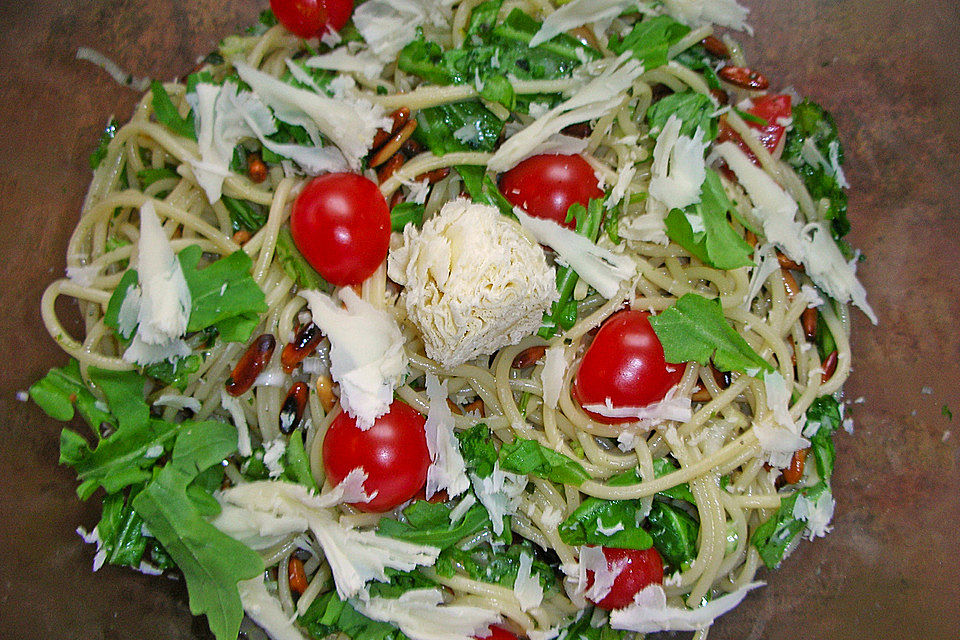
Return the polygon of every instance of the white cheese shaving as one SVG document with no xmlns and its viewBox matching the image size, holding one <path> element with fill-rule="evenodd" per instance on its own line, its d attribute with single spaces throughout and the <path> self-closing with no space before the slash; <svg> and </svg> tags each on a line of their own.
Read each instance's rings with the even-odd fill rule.
<svg viewBox="0 0 960 640">
<path fill-rule="evenodd" d="M 136 334 L 147 344 L 160 345 L 185 334 L 191 309 L 191 296 L 179 262 L 157 215 L 153 201 L 148 199 L 140 209 L 140 235 L 138 243 L 138 259 L 137 268 L 141 291 L 141 301 L 138 316 L 139 326 Z"/>
<path fill-rule="evenodd" d="M 238 451 L 241 456 L 248 457 L 252 454 L 252 449 L 246 416 L 238 398 L 234 397 L 227 393 L 225 389 L 221 389 L 221 406 L 228 411 L 238 432 Z"/>
<path fill-rule="evenodd" d="M 739 605 L 748 592 L 764 584 L 760 582 L 752 582 L 733 592 L 719 597 L 693 610 L 671 607 L 666 604 L 666 594 L 660 584 L 650 584 L 635 595 L 633 603 L 623 608 L 612 611 L 610 615 L 610 623 L 613 628 L 645 633 L 651 633 L 661 631 L 695 631 L 709 626 L 715 619 Z"/>
<path fill-rule="evenodd" d="M 707 26 L 712 24 L 752 33 L 752 29 L 746 22 L 749 9 L 741 5 L 734 0 L 664 0 L 664 7 L 667 13 L 679 21 L 692 27 Z"/>
<path fill-rule="evenodd" d="M 144 452 L 143 457 L 150 459 L 155 459 L 160 457 L 164 453 L 164 448 L 162 444 L 157 444 L 150 447 Z"/>
<path fill-rule="evenodd" d="M 692 406 L 690 396 L 678 393 L 679 385 L 668 390 L 662 400 L 640 407 L 613 407 L 611 400 L 608 396 L 603 404 L 598 403 L 583 405 L 584 409 L 606 417 L 617 418 L 635 418 L 638 422 L 638 427 L 647 429 L 669 420 L 684 422 L 692 418 Z"/>
<path fill-rule="evenodd" d="M 541 374 L 544 404 L 549 407 L 557 409 L 563 388 L 565 375 L 571 364 L 572 356 L 562 344 L 558 344 L 547 349 L 545 353 L 544 364 Z"/>
<path fill-rule="evenodd" d="M 285 455 L 286 449 L 286 444 L 283 438 L 278 438 L 264 443 L 264 450 L 263 461 L 268 470 L 269 477 L 274 478 L 279 477 L 284 471 L 284 467 L 281 461 Z"/>
<path fill-rule="evenodd" d="M 665 123 L 658 137 L 653 153 L 653 163 L 651 169 L 650 196 L 656 198 L 669 209 L 678 208 L 682 209 L 700 201 L 701 187 L 706 176 L 706 167 L 704 159 L 704 152 L 710 142 L 704 142 L 704 131 L 698 127 L 692 138 L 679 133 L 684 122 L 673 113 Z"/>
<path fill-rule="evenodd" d="M 749 310 L 752 302 L 757 296 L 770 275 L 779 271 L 780 267 L 775 251 L 774 245 L 770 243 L 764 243 L 757 246 L 754 252 L 754 258 L 757 262 L 757 265 L 751 269 L 751 275 L 747 294 L 741 306 L 745 310 Z"/>
<path fill-rule="evenodd" d="M 213 524 L 223 531 L 254 548 L 265 548 L 256 543 L 258 532 L 254 525 L 264 527 L 272 535 L 284 530 L 287 534 L 304 532 L 309 528 L 322 548 L 331 569 L 339 596 L 344 599 L 358 595 L 369 580 L 388 581 L 386 569 L 390 568 L 406 572 L 423 565 L 431 566 L 441 550 L 435 547 L 420 545 L 377 535 L 374 531 L 363 531 L 340 524 L 330 509 L 342 496 L 315 496 L 304 486 L 280 481 L 260 481 L 236 486 L 216 494 L 223 508 Z M 236 518 L 237 509 L 227 509 L 228 505 L 240 509 L 247 517 L 247 521 Z"/>
<path fill-rule="evenodd" d="M 96 544 L 96 550 L 93 562 L 93 566 L 92 570 L 95 572 L 101 568 L 107 559 L 107 551 L 103 546 L 103 542 L 99 534 L 98 527 L 95 527 L 92 532 L 87 532 L 83 526 L 76 528 L 76 532 L 86 544 Z"/>
<path fill-rule="evenodd" d="M 830 490 L 824 490 L 818 497 L 816 501 L 812 501 L 802 494 L 798 495 L 792 514 L 796 518 L 807 521 L 806 529 L 809 539 L 826 536 L 832 529 L 829 524 L 833 516 L 836 503 Z"/>
<path fill-rule="evenodd" d="M 877 324 L 877 317 L 867 302 L 865 289 L 855 276 L 855 261 L 846 262 L 833 239 L 822 223 L 813 221 L 805 226 L 797 219 L 798 208 L 796 203 L 765 171 L 753 164 L 737 146 L 729 141 L 716 146 L 714 152 L 725 160 L 747 192 L 754 206 L 754 213 L 762 222 L 764 234 L 769 242 L 777 244 L 789 258 L 804 265 L 807 273 L 818 287 L 843 304 L 849 301 L 861 308 L 873 323 Z"/>
<path fill-rule="evenodd" d="M 417 589 L 405 592 L 397 598 L 385 598 L 375 597 L 357 600 L 352 603 L 359 612 L 372 619 L 396 625 L 410 640 L 468 640 L 489 635 L 488 627 L 501 619 L 497 612 L 475 606 L 451 604 L 444 604 L 442 592 L 438 589 Z"/>
<path fill-rule="evenodd" d="M 636 264 L 632 258 L 624 254 L 617 254 L 592 242 L 587 238 L 550 220 L 529 216 L 517 207 L 514 212 L 524 229 L 528 230 L 539 242 L 552 248 L 564 263 L 570 266 L 585 281 L 593 287 L 605 298 L 610 299 L 617 295 L 623 283 L 632 278 L 636 272 Z"/>
<path fill-rule="evenodd" d="M 527 483 L 527 477 L 520 475 L 502 471 L 496 461 L 491 475 L 483 478 L 471 473 L 471 481 L 477 498 L 486 509 L 490 518 L 494 534 L 498 536 L 503 533 L 503 520 L 504 516 L 515 514 Z"/>
<path fill-rule="evenodd" d="M 452 0 L 368 0 L 353 10 L 352 19 L 354 24 L 375 55 L 385 63 L 394 62 L 401 49 L 407 44 L 416 38 L 418 27 L 429 22 L 437 26 L 448 26 Z"/>
<path fill-rule="evenodd" d="M 579 565 L 578 588 L 586 598 L 593 602 L 599 602 L 608 595 L 616 579 L 628 563 L 628 559 L 622 559 L 612 564 L 608 562 L 600 546 L 583 546 L 580 548 Z M 589 589 L 586 588 L 588 571 L 593 574 L 593 582 Z"/>
<path fill-rule="evenodd" d="M 153 403 L 154 406 L 161 406 L 172 407 L 181 410 L 188 409 L 197 414 L 200 410 L 202 405 L 198 399 L 194 397 L 178 394 L 168 394 L 160 395 Z"/>
<path fill-rule="evenodd" d="M 363 49 L 351 54 L 346 47 L 340 47 L 327 53 L 308 58 L 303 63 L 308 67 L 339 71 L 359 74 L 364 77 L 372 79 L 380 77 L 384 64 L 368 49 Z"/>
<path fill-rule="evenodd" d="M 329 98 L 306 90 L 296 88 L 270 75 L 241 62 L 234 62 L 238 74 L 273 111 L 275 117 L 289 124 L 302 126 L 310 133 L 319 132 L 331 140 L 343 155 L 348 165 L 356 171 L 361 167 L 361 159 L 368 153 L 377 129 L 390 127 L 389 119 L 385 118 L 383 108 L 359 97 L 349 100 Z"/>
<path fill-rule="evenodd" d="M 530 41 L 528 46 L 535 47 L 562 33 L 589 23 L 612 19 L 629 9 L 635 9 L 637 4 L 636 0 L 571 0 L 546 17 L 540 28 Z"/>
<path fill-rule="evenodd" d="M 513 590 L 521 609 L 526 612 L 542 604 L 544 593 L 538 575 L 532 571 L 533 558 L 531 554 L 524 552 L 519 557 L 518 573 L 514 585 Z"/>
<path fill-rule="evenodd" d="M 429 400 L 428 412 L 424 427 L 427 445 L 431 461 L 427 471 L 425 493 L 428 500 L 437 492 L 445 489 L 450 498 L 461 494 L 469 488 L 470 482 L 466 474 L 465 464 L 458 446 L 458 440 L 454 433 L 454 418 L 448 403 L 446 380 L 442 384 L 434 373 L 426 373 L 426 393 Z"/>
<path fill-rule="evenodd" d="M 304 640 L 304 637 L 293 623 L 290 617 L 286 615 L 278 599 L 270 594 L 265 587 L 263 574 L 255 578 L 238 582 L 238 591 L 245 613 L 274 640 Z"/>
<path fill-rule="evenodd" d="M 375 419 L 386 413 L 393 400 L 393 393 L 407 371 L 407 358 L 403 349 L 404 339 L 393 316 L 361 299 L 349 286 L 339 290 L 339 296 L 347 308 L 341 308 L 327 294 L 311 290 L 300 291 L 300 295 L 308 301 L 314 321 L 330 341 L 331 376 L 340 386 L 340 402 L 346 412 L 357 419 L 358 427 L 364 430 L 373 426 Z"/>
<path fill-rule="evenodd" d="M 402 298 L 408 317 L 423 335 L 427 355 L 448 369 L 481 355 L 488 355 L 505 346 L 515 344 L 538 328 L 543 315 L 557 297 L 554 270 L 547 264 L 542 250 L 524 234 L 519 225 L 502 215 L 495 207 L 479 204 L 461 198 L 447 203 L 420 230 L 409 224 L 404 231 L 403 244 L 392 248 L 388 260 L 388 276 L 405 288 Z"/>
<path fill-rule="evenodd" d="M 457 524 L 464 517 L 471 507 L 477 503 L 476 498 L 471 494 L 467 494 L 450 510 L 449 519 L 452 524 Z"/>
<path fill-rule="evenodd" d="M 602 519 L 599 516 L 596 521 L 596 529 L 598 533 L 606 536 L 610 536 L 620 531 L 625 530 L 625 526 L 621 520 L 608 527 L 603 525 Z"/>
<path fill-rule="evenodd" d="M 92 286 L 96 277 L 99 276 L 102 266 L 94 263 L 89 265 L 85 265 L 67 266 L 66 271 L 67 277 L 74 283 L 82 287 L 88 287 Z"/>
<path fill-rule="evenodd" d="M 608 65 L 602 73 L 585 85 L 569 99 L 558 105 L 506 140 L 495 153 L 488 163 L 489 169 L 501 173 L 514 166 L 538 145 L 570 125 L 598 118 L 622 103 L 624 93 L 643 72 L 643 65 L 628 54 L 624 54 Z"/>
</svg>

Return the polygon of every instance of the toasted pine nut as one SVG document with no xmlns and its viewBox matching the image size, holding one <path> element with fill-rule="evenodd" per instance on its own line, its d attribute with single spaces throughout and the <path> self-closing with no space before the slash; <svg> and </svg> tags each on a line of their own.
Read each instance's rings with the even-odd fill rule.
<svg viewBox="0 0 960 640">
<path fill-rule="evenodd" d="M 234 233 L 231 239 L 236 243 L 242 246 L 251 239 L 252 235 L 249 231 L 241 229 Z"/>
<path fill-rule="evenodd" d="M 417 127 L 417 120 L 411 119 L 398 131 L 392 135 L 388 141 L 370 158 L 370 167 L 375 168 L 386 162 L 390 158 L 399 152 L 403 144 L 412 134 Z"/>
<path fill-rule="evenodd" d="M 781 251 L 776 251 L 776 255 L 779 263 L 782 269 L 804 272 L 805 270 L 803 265 L 799 264 L 787 257 Z"/>
<path fill-rule="evenodd" d="M 247 172 L 250 179 L 255 183 L 261 183 L 266 180 L 268 173 L 267 167 L 259 155 L 255 154 L 249 154 L 247 158 L 248 168 Z"/>
<path fill-rule="evenodd" d="M 838 351 L 833 351 L 827 356 L 822 364 L 823 372 L 821 379 L 821 383 L 827 382 L 835 372 L 838 364 Z"/>
<path fill-rule="evenodd" d="M 471 412 L 475 412 L 479 413 L 480 417 L 485 417 L 485 406 L 482 399 L 478 398 L 465 406 L 464 404 L 463 411 L 464 413 Z"/>
<path fill-rule="evenodd" d="M 546 347 L 541 345 L 536 345 L 528 348 L 520 352 L 513 360 L 512 367 L 516 369 L 525 369 L 531 367 L 545 356 Z"/>
<path fill-rule="evenodd" d="M 302 382 L 297 382 L 290 388 L 282 405 L 279 417 L 279 426 L 281 433 L 288 435 L 298 428 L 301 424 L 308 399 L 308 386 Z"/>
<path fill-rule="evenodd" d="M 252 387 L 255 381 L 272 357 L 276 344 L 276 340 L 272 334 L 262 334 L 253 341 L 241 357 L 225 384 L 227 393 L 235 397 L 240 396 Z"/>
<path fill-rule="evenodd" d="M 313 352 L 324 337 L 318 326 L 312 321 L 301 327 L 295 336 L 293 341 L 285 345 L 281 353 L 281 363 L 284 371 L 289 374 L 293 372 L 300 363 Z"/>
<path fill-rule="evenodd" d="M 390 116 L 393 122 L 390 130 L 378 129 L 375 135 L 372 145 L 372 149 L 378 149 L 384 145 L 390 138 L 395 133 L 406 124 L 410 116 L 409 108 L 401 107 L 393 112 Z"/>
<path fill-rule="evenodd" d="M 729 58 L 729 50 L 727 46 L 723 41 L 716 37 L 711 35 L 703 39 L 700 43 L 711 55 L 724 59 Z"/>
<path fill-rule="evenodd" d="M 789 299 L 792 299 L 800 293 L 800 288 L 790 271 L 786 269 L 781 269 L 781 274 L 784 282 L 784 286 Z"/>
<path fill-rule="evenodd" d="M 306 591 L 309 585 L 305 572 L 304 563 L 298 558 L 291 556 L 288 563 L 288 575 L 290 590 L 300 595 Z"/>
<path fill-rule="evenodd" d="M 818 314 L 816 308 L 809 307 L 804 310 L 801 315 L 801 324 L 807 341 L 811 342 L 815 340 L 817 334 Z"/>
<path fill-rule="evenodd" d="M 338 400 L 334 392 L 334 383 L 329 375 L 322 375 L 317 378 L 316 387 L 318 397 L 325 412 L 329 413 L 335 405 Z"/>
<path fill-rule="evenodd" d="M 769 81 L 764 75 L 747 67 L 743 67 L 728 65 L 721 68 L 718 72 L 718 76 L 725 81 L 735 86 L 745 89 L 759 91 L 766 90 L 769 86 Z"/>
<path fill-rule="evenodd" d="M 386 162 L 377 172 L 378 182 L 381 184 L 387 180 L 406 162 L 406 157 L 401 153 L 395 153 L 392 157 L 388 158 Z"/>
<path fill-rule="evenodd" d="M 806 458 L 810 449 L 799 449 L 793 453 L 789 466 L 782 471 L 782 478 L 786 484 L 795 484 L 801 480 L 804 470 Z"/>
</svg>

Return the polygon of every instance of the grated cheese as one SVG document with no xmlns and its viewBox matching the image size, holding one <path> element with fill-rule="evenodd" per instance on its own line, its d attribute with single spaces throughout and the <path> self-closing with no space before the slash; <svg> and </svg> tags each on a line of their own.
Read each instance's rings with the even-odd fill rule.
<svg viewBox="0 0 960 640">
<path fill-rule="evenodd" d="M 460 495 L 469 488 L 470 483 L 466 473 L 465 463 L 459 449 L 454 431 L 454 418 L 448 403 L 447 382 L 441 383 L 434 373 L 426 373 L 426 393 L 429 400 L 428 413 L 424 427 L 427 445 L 431 460 L 426 476 L 425 495 L 428 500 L 440 490 L 445 490 L 450 498 Z"/>
<path fill-rule="evenodd" d="M 630 9 L 635 9 L 637 4 L 636 0 L 571 0 L 546 17 L 540 28 L 530 41 L 529 46 L 534 47 L 545 42 L 562 33 L 589 23 L 610 20 Z"/>
<path fill-rule="evenodd" d="M 704 159 L 704 152 L 709 143 L 704 141 L 704 131 L 698 127 L 693 138 L 680 134 L 683 121 L 672 113 L 658 136 L 653 153 L 653 163 L 651 169 L 650 196 L 657 199 L 669 209 L 677 208 L 681 209 L 700 201 L 701 187 L 706 176 L 706 167 Z"/>
</svg>

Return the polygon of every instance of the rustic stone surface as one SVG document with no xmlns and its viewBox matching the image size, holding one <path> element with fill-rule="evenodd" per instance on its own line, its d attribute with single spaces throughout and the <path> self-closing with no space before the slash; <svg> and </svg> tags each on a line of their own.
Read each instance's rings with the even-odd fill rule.
<svg viewBox="0 0 960 640">
<path fill-rule="evenodd" d="M 760 574 L 770 585 L 754 593 L 709 633 L 715 639 L 882 638 L 956 638 L 960 627 L 960 556 L 955 548 L 960 511 L 958 472 L 960 432 L 960 357 L 958 252 L 960 184 L 960 46 L 960 17 L 953 2 L 753 0 L 752 20 L 758 36 L 743 39 L 749 60 L 778 86 L 791 86 L 835 112 L 847 151 L 854 243 L 867 254 L 859 272 L 881 321 L 874 329 L 859 312 L 854 315 L 855 372 L 848 386 L 848 398 L 865 398 L 851 409 L 857 421 L 853 436 L 839 435 L 835 493 L 838 501 L 833 535 L 801 546 L 780 571 Z M 0 128 L 2 135 L 0 250 L 6 275 L 0 293 L 0 350 L 9 362 L 0 382 L 0 422 L 3 428 L 0 487 L 0 636 L 11 638 L 210 638 L 203 622 L 191 619 L 181 581 L 151 578 L 110 566 L 91 576 L 93 549 L 80 543 L 73 529 L 96 524 L 96 506 L 77 502 L 72 473 L 56 465 L 59 426 L 14 395 L 64 358 L 39 326 L 39 299 L 45 284 L 62 273 L 64 249 L 90 176 L 86 160 L 108 115 L 127 118 L 139 96 L 114 84 L 99 69 L 73 58 L 78 46 L 93 46 L 136 74 L 166 79 L 183 74 L 222 37 L 252 22 L 266 2 L 193 0 L 183 3 L 105 0 L 1 4 Z M 940 413 L 945 404 L 958 413 L 956 425 Z"/>
</svg>

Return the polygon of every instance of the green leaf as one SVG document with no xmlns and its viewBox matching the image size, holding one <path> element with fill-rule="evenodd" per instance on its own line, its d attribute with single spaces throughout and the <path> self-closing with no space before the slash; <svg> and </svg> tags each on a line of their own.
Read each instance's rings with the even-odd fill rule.
<svg viewBox="0 0 960 640">
<path fill-rule="evenodd" d="M 407 224 L 412 224 L 418 228 L 422 226 L 425 209 L 424 205 L 413 202 L 402 202 L 392 208 L 390 214 L 392 231 L 402 233 Z"/>
<path fill-rule="evenodd" d="M 75 414 L 75 405 L 90 427 L 97 431 L 103 422 L 113 423 L 114 420 L 109 413 L 97 408 L 97 400 L 86 386 L 81 376 L 79 364 L 75 359 L 71 359 L 65 367 L 53 368 L 41 379 L 32 385 L 28 391 L 31 398 L 47 415 L 57 420 L 64 421 L 72 420 Z"/>
<path fill-rule="evenodd" d="M 754 374 L 765 371 L 773 371 L 773 367 L 757 354 L 749 345 L 728 323 L 718 301 L 708 299 L 696 294 L 688 293 L 659 315 L 650 318 L 650 323 L 663 346 L 667 362 L 680 363 L 695 361 L 704 365 L 712 359 L 715 366 L 722 371 L 737 371 Z"/>
<path fill-rule="evenodd" d="M 314 269 L 295 245 L 289 226 L 282 226 L 277 237 L 276 252 L 276 258 L 280 263 L 286 274 L 290 276 L 301 289 L 314 289 L 326 291 L 332 291 L 332 287 Z"/>
<path fill-rule="evenodd" d="M 578 486 L 591 477 L 581 464 L 564 455 L 543 446 L 535 440 L 516 438 L 513 442 L 502 445 L 499 452 L 499 462 L 501 469 L 523 475 L 533 475 L 560 483 Z"/>
<path fill-rule="evenodd" d="M 707 169 L 706 177 L 701 188 L 700 202 L 689 206 L 684 210 L 674 209 L 669 212 L 666 221 L 667 235 L 707 265 L 726 270 L 754 264 L 750 258 L 753 249 L 732 227 L 726 216 L 733 208 L 720 181 L 719 175 L 711 169 Z M 691 218 L 698 219 L 704 231 L 694 232 L 690 222 Z"/>
<path fill-rule="evenodd" d="M 310 462 L 304 447 L 302 432 L 298 429 L 290 436 L 285 453 L 286 464 L 285 475 L 294 481 L 318 492 L 319 494 L 319 488 L 310 468 Z"/>
<path fill-rule="evenodd" d="M 420 110 L 417 115 L 418 126 L 414 133 L 414 137 L 436 155 L 462 151 L 479 151 L 492 152 L 495 148 L 502 131 L 504 123 L 478 101 L 472 100 L 462 102 L 435 106 Z M 470 137 L 465 142 L 456 136 L 455 132 L 466 129 L 472 129 Z"/>
<path fill-rule="evenodd" d="M 196 140 L 195 128 L 192 119 L 192 112 L 190 118 L 182 118 L 162 84 L 158 81 L 154 80 L 151 84 L 153 110 L 158 122 L 168 128 L 175 134 L 192 140 Z"/>
<path fill-rule="evenodd" d="M 125 566 L 138 567 L 146 550 L 148 541 L 143 535 L 143 520 L 132 508 L 131 499 L 121 493 L 113 493 L 104 498 L 101 518 L 97 526 L 97 531 L 102 543 L 102 548 L 106 553 L 106 561 L 112 564 Z"/>
<path fill-rule="evenodd" d="M 498 74 L 492 74 L 487 76 L 483 82 L 483 86 L 480 92 L 480 96 L 488 101 L 498 103 L 510 110 L 515 110 L 516 106 L 516 95 L 512 85 L 505 76 Z"/>
<path fill-rule="evenodd" d="M 704 141 L 711 141 L 716 138 L 718 131 L 717 118 L 712 116 L 716 108 L 708 96 L 689 90 L 684 92 L 673 93 L 653 103 L 648 109 L 646 115 L 652 138 L 657 136 L 671 115 L 676 115 L 683 123 L 680 130 L 680 134 L 692 138 L 698 128 L 704 131 Z"/>
<path fill-rule="evenodd" d="M 242 342 L 248 339 L 259 322 L 259 315 L 267 310 L 264 293 L 250 275 L 252 262 L 247 254 L 239 250 L 201 269 L 197 267 L 203 252 L 198 245 L 191 245 L 180 252 L 178 256 L 191 295 L 192 305 L 187 331 L 198 331 L 211 327 L 216 327 L 224 341 L 231 342 Z"/>
<path fill-rule="evenodd" d="M 633 57 L 643 62 L 645 70 L 651 70 L 667 64 L 669 47 L 679 41 L 689 32 L 690 28 L 665 15 L 650 18 L 635 24 L 631 32 L 621 39 L 618 35 L 613 35 L 610 40 L 608 46 L 613 52 L 619 55 L 628 50 L 632 53 Z"/>
<path fill-rule="evenodd" d="M 653 541 L 653 545 L 667 562 L 676 570 L 693 561 L 697 554 L 697 538 L 699 530 L 699 525 L 688 513 L 658 500 L 653 505 L 647 517 L 647 528 Z"/>
<path fill-rule="evenodd" d="M 557 78 L 568 74 L 572 69 L 581 65 L 583 60 L 594 60 L 602 57 L 598 51 L 585 45 L 575 38 L 567 34 L 560 34 L 533 48 L 529 48 L 529 43 L 542 25 L 523 11 L 515 7 L 503 22 L 492 29 L 493 42 L 501 43 L 512 42 L 526 46 L 505 51 L 505 47 L 501 48 L 500 66 L 522 79 L 536 79 Z"/>
<path fill-rule="evenodd" d="M 378 535 L 405 540 L 418 544 L 434 546 L 442 549 L 450 546 L 488 526 L 490 522 L 485 507 L 475 503 L 457 523 L 451 523 L 449 518 L 450 508 L 445 504 L 440 504 L 429 507 L 422 505 L 427 501 L 416 501 L 404 510 L 404 521 L 383 517 L 378 524 Z M 443 509 L 444 513 L 438 510 Z"/>
<path fill-rule="evenodd" d="M 105 325 L 117 331 L 121 338 L 125 339 L 129 339 L 135 331 L 136 327 L 131 328 L 130 333 L 126 334 L 120 333 L 119 328 L 119 314 L 123 303 L 129 293 L 129 290 L 137 286 L 139 281 L 137 271 L 133 269 L 128 269 L 123 275 L 120 281 L 111 295 L 103 319 Z"/>
<path fill-rule="evenodd" d="M 151 532 L 163 546 L 183 573 L 188 587 L 190 610 L 195 615 L 206 614 L 211 630 L 218 640 L 236 639 L 244 612 L 237 588 L 238 581 L 254 578 L 264 570 L 263 562 L 257 553 L 217 529 L 207 521 L 187 494 L 187 488 L 201 472 L 219 463 L 237 449 L 237 434 L 235 428 L 225 423 L 210 421 L 185 425 L 176 440 L 171 460 L 134 499 L 133 506 Z"/>
<path fill-rule="evenodd" d="M 454 167 L 463 180 L 464 186 L 473 201 L 477 203 L 486 204 L 496 207 L 506 216 L 515 218 L 513 211 L 513 205 L 503 196 L 492 177 L 486 173 L 485 167 L 477 165 L 462 165 Z"/>
<path fill-rule="evenodd" d="M 222 195 L 221 199 L 229 214 L 234 231 L 245 230 L 252 233 L 257 231 L 265 225 L 267 221 L 267 215 L 261 205 L 244 200 Z"/>
<path fill-rule="evenodd" d="M 491 432 L 487 426 L 482 423 L 456 433 L 459 440 L 459 447 L 467 468 L 480 478 L 490 477 L 498 458 L 498 453 L 492 442 Z"/>
<path fill-rule="evenodd" d="M 793 106 L 791 117 L 794 124 L 785 136 L 783 159 L 794 167 L 815 201 L 827 198 L 829 205 L 825 217 L 832 222 L 832 230 L 835 238 L 840 239 L 850 231 L 850 225 L 847 215 L 848 202 L 846 193 L 839 183 L 832 167 L 828 168 L 819 162 L 810 162 L 803 152 L 804 144 L 810 140 L 823 158 L 830 164 L 831 156 L 835 156 L 837 166 L 843 165 L 844 155 L 835 121 L 831 114 L 818 104 L 806 99 Z"/>
<path fill-rule="evenodd" d="M 562 541 L 570 545 L 579 545 L 590 544 L 618 548 L 643 550 L 652 547 L 653 541 L 649 534 L 638 526 L 642 506 L 639 500 L 606 500 L 590 496 L 569 516 L 559 525 L 558 532 Z"/>
<path fill-rule="evenodd" d="M 488 542 L 465 545 L 465 548 L 452 547 L 444 550 L 439 556 L 435 567 L 438 574 L 445 577 L 451 577 L 459 571 L 465 571 L 472 579 L 502 586 L 509 589 L 513 588 L 517 578 L 521 555 L 532 557 L 531 574 L 536 576 L 546 591 L 555 583 L 555 571 L 546 563 L 539 559 L 532 543 L 526 540 L 507 545 L 493 545 Z"/>
<path fill-rule="evenodd" d="M 167 360 L 144 367 L 143 374 L 151 377 L 166 385 L 184 391 L 189 381 L 189 376 L 198 371 L 205 358 L 198 354 L 192 354 L 184 358 L 178 358 L 172 362 Z"/>
<path fill-rule="evenodd" d="M 89 164 L 91 169 L 97 169 L 107 154 L 109 143 L 115 138 L 118 127 L 117 121 L 113 118 L 111 118 L 104 129 L 98 141 L 96 149 L 92 152 L 89 158 Z"/>
<path fill-rule="evenodd" d="M 696 500 L 687 483 L 683 483 L 657 493 L 656 496 L 671 498 L 677 500 L 683 500 L 695 505 Z M 679 468 L 666 458 L 660 458 L 653 461 L 654 475 L 657 478 L 667 475 L 675 471 Z M 636 475 L 636 482 L 640 482 L 639 475 Z"/>
<path fill-rule="evenodd" d="M 806 412 L 806 429 L 816 427 L 816 433 L 810 437 L 811 449 L 814 455 L 818 474 L 822 481 L 829 483 L 833 471 L 835 456 L 835 449 L 832 434 L 841 426 L 842 420 L 839 403 L 833 396 L 827 395 L 816 398 Z"/>
<path fill-rule="evenodd" d="M 353 640 L 401 640 L 405 637 L 392 625 L 367 618 L 358 612 L 348 603 L 340 600 L 335 590 L 331 589 L 314 600 L 303 615 L 298 618 L 297 622 L 313 639 L 323 640 L 334 634 L 342 633 Z"/>
<path fill-rule="evenodd" d="M 809 501 L 815 503 L 823 493 L 829 491 L 828 485 L 824 481 L 815 485 L 781 498 L 781 503 L 777 513 L 757 528 L 751 538 L 751 542 L 757 549 L 761 558 L 767 567 L 776 569 L 794 538 L 802 532 L 806 526 L 806 522 L 793 516 L 793 512 L 796 501 L 802 495 Z"/>
<path fill-rule="evenodd" d="M 137 177 L 141 184 L 142 189 L 145 189 L 158 181 L 172 178 L 179 179 L 180 175 L 172 167 L 164 167 L 158 168 L 148 167 L 137 172 Z"/>
</svg>

